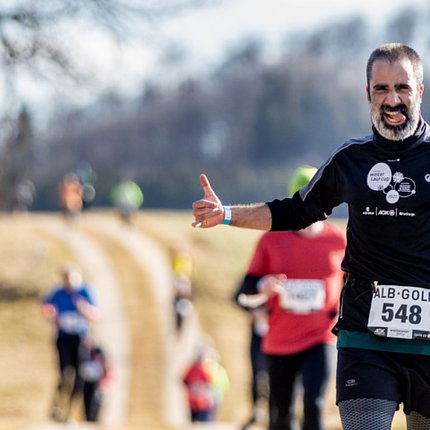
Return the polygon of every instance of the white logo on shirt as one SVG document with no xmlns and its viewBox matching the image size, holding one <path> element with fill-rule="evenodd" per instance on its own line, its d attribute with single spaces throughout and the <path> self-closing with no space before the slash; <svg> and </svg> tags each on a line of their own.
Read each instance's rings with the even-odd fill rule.
<svg viewBox="0 0 430 430">
<path fill-rule="evenodd" d="M 390 204 L 394 204 L 398 202 L 400 198 L 406 198 L 416 193 L 416 184 L 412 179 L 404 176 L 403 173 L 397 171 L 393 174 L 388 164 L 384 163 L 376 163 L 369 171 L 367 178 L 367 184 L 370 189 L 374 191 L 382 191 L 386 197 L 386 201 Z"/>
</svg>

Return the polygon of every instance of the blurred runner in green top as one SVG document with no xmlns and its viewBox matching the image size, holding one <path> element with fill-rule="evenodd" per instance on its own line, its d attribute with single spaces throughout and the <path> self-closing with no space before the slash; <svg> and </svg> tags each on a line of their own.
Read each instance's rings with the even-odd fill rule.
<svg viewBox="0 0 430 430">
<path fill-rule="evenodd" d="M 115 206 L 119 209 L 120 216 L 126 223 L 130 223 L 131 221 L 132 214 L 136 211 L 142 206 L 144 199 L 144 195 L 139 185 L 134 182 L 130 180 L 124 180 L 113 187 L 111 194 L 111 200 Z"/>
</svg>

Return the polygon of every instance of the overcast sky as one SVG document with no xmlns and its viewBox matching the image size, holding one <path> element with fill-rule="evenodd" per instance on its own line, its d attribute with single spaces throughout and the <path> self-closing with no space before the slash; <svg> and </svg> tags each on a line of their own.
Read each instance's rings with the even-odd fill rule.
<svg viewBox="0 0 430 430">
<path fill-rule="evenodd" d="M 236 45 L 246 36 L 257 36 L 264 41 L 265 45 L 273 48 L 279 46 L 287 33 L 301 29 L 310 30 L 314 27 L 354 14 L 361 13 L 378 25 L 378 21 L 384 21 L 404 6 L 426 4 L 426 0 L 232 0 L 220 0 L 218 6 L 194 9 L 153 26 L 154 41 L 149 43 L 136 42 L 122 47 L 120 51 L 112 49 L 113 43 L 106 35 L 92 30 L 77 29 L 75 25 L 70 30 L 72 37 L 80 37 L 86 41 L 82 44 L 75 44 L 80 61 L 88 64 L 99 78 L 102 88 L 114 87 L 130 94 L 141 89 L 136 88 L 136 83 L 159 71 L 159 60 L 162 50 L 156 39 L 161 38 L 165 42 L 171 42 L 184 47 L 196 71 L 216 65 L 225 53 L 226 48 Z M 21 84 L 21 91 L 37 103 L 49 104 L 45 84 L 24 80 Z M 91 94 L 80 95 L 80 104 L 86 104 L 91 98 Z M 61 84 L 54 92 L 61 91 Z"/>
<path fill-rule="evenodd" d="M 197 69 L 215 65 L 225 53 L 226 48 L 236 45 L 245 37 L 257 36 L 273 49 L 280 46 L 287 33 L 298 30 L 308 30 L 334 20 L 345 18 L 353 14 L 361 13 L 377 25 L 379 21 L 385 21 L 398 10 L 409 5 L 426 4 L 426 0 L 253 0 L 220 0 L 218 6 L 205 7 L 193 9 L 176 17 L 157 23 L 154 27 L 155 40 L 161 37 L 165 42 L 169 41 L 185 48 L 189 58 Z M 95 36 L 93 43 L 88 40 L 88 47 L 96 54 L 88 56 L 106 71 L 106 80 L 117 79 L 117 83 L 124 81 L 117 72 L 122 69 L 121 60 L 130 78 L 130 82 L 141 76 L 154 71 L 160 55 L 160 47 L 157 43 L 137 44 L 123 48 L 121 56 L 112 61 L 112 57 L 109 53 L 108 41 L 98 40 Z M 110 58 L 111 67 L 105 65 L 104 56 Z M 107 49 L 100 49 L 104 42 Z"/>
<path fill-rule="evenodd" d="M 199 55 L 206 54 L 213 56 L 220 55 L 225 45 L 230 44 L 243 35 L 259 34 L 269 42 L 277 43 L 289 31 L 317 26 L 334 19 L 338 19 L 354 14 L 361 13 L 375 21 L 384 20 L 390 15 L 404 6 L 415 4 L 425 4 L 424 0 L 263 0 L 223 0 L 218 7 L 194 10 L 187 13 L 180 19 L 172 20 L 164 25 L 163 29 L 176 40 L 188 45 L 192 51 Z"/>
</svg>

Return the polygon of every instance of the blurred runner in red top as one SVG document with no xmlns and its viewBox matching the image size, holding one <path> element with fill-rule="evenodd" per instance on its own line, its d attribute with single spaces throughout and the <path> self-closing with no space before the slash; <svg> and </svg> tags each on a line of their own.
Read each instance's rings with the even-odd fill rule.
<svg viewBox="0 0 430 430">
<path fill-rule="evenodd" d="M 300 376 L 303 389 L 303 417 L 301 430 L 320 430 L 324 428 L 322 417 L 323 399 L 326 387 L 330 377 L 335 355 L 335 338 L 331 331 L 335 323 L 343 274 L 340 267 L 345 250 L 345 238 L 343 232 L 327 222 L 318 222 L 298 232 L 285 231 L 264 233 L 258 242 L 243 284 L 242 301 L 261 305 L 261 301 L 265 299 L 268 318 L 268 330 L 263 339 L 262 347 L 267 356 L 270 388 L 269 413 L 269 430 L 289 430 L 294 428 L 295 412 L 294 413 L 296 382 Z M 291 195 L 309 182 L 317 169 L 308 166 L 301 166 L 293 175 L 290 190 Z"/>
</svg>

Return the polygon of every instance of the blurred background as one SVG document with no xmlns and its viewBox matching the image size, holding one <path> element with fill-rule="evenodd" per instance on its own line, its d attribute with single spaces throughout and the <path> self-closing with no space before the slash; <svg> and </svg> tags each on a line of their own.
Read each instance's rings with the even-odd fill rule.
<svg viewBox="0 0 430 430">
<path fill-rule="evenodd" d="M 249 417 L 248 316 L 233 303 L 232 296 L 245 272 L 251 252 L 260 234 L 253 230 L 229 229 L 227 241 L 224 227 L 203 233 L 191 228 L 190 205 L 202 194 L 197 176 L 205 171 L 223 202 L 262 201 L 285 195 L 291 174 L 299 164 L 321 164 L 346 139 L 367 134 L 371 130 L 365 90 L 365 61 L 377 45 L 391 41 L 407 42 L 420 52 L 427 70 L 430 59 L 430 4 L 423 0 L 264 0 L 1 0 L 0 5 L 0 219 L 0 303 L 2 347 L 0 405 L 0 430 L 47 430 L 47 413 L 56 379 L 56 369 L 50 343 L 50 328 L 42 319 L 37 305 L 40 297 L 56 279 L 62 261 L 78 260 L 99 294 L 119 293 L 121 300 L 106 301 L 102 332 L 107 336 L 106 349 L 118 376 L 110 392 L 125 395 L 116 402 L 120 425 L 114 429 L 172 430 L 180 422 L 188 430 L 177 360 L 194 351 L 175 330 L 172 300 L 175 290 L 170 259 L 176 252 L 186 250 L 192 260 L 192 310 L 202 331 L 211 338 L 231 380 L 218 418 L 225 423 L 238 423 Z M 330 430 L 340 429 L 332 385 L 327 406 Z M 114 333 L 122 319 L 126 320 L 123 350 Z M 429 118 L 430 105 L 424 93 L 423 116 Z M 10 215 L 11 211 L 31 211 L 31 217 Z M 154 249 L 161 254 L 159 265 L 153 263 Z M 75 216 L 81 209 L 95 209 L 82 217 Z M 120 208 L 120 218 L 106 207 Z M 60 209 L 70 218 L 57 216 Z"/>
<path fill-rule="evenodd" d="M 17 199 L 25 199 L 30 210 L 47 211 L 58 209 L 57 185 L 67 172 L 74 172 L 93 189 L 92 206 L 112 205 L 110 194 L 114 184 L 125 178 L 137 182 L 144 192 L 146 208 L 186 208 L 201 194 L 197 177 L 201 171 L 207 172 L 224 202 L 261 201 L 285 194 L 287 177 L 299 163 L 321 164 L 345 138 L 369 133 L 369 120 L 365 93 L 365 61 L 373 47 L 388 41 L 400 41 L 413 45 L 426 61 L 430 44 L 429 16 L 430 7 L 426 1 L 310 1 L 268 0 L 262 3 L 238 0 L 5 0 L 0 3 L 0 89 L 2 96 L 0 138 L 0 189 L 2 210 L 13 209 Z M 425 96 L 423 106 L 425 116 L 429 110 L 429 101 Z"/>
</svg>

